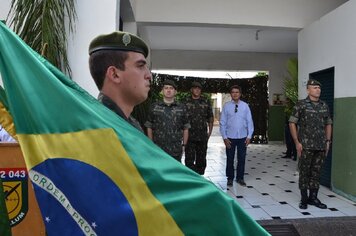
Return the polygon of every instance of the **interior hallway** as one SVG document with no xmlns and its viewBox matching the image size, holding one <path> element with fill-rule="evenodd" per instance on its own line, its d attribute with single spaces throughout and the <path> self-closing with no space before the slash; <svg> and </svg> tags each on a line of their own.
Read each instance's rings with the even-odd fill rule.
<svg viewBox="0 0 356 236">
<path fill-rule="evenodd" d="M 213 134 L 209 141 L 207 159 L 208 159 L 207 168 L 204 176 L 215 184 L 216 186 L 236 200 L 240 205 L 250 216 L 256 220 L 287 219 L 315 218 L 322 217 L 335 217 L 356 216 L 356 203 L 349 200 L 333 192 L 328 188 L 321 186 L 318 197 L 323 203 L 327 204 L 328 209 L 321 209 L 308 205 L 308 209 L 304 210 L 299 209 L 300 193 L 298 187 L 298 181 L 297 162 L 290 159 L 285 159 L 281 158 L 285 149 L 285 145 L 281 144 L 252 144 L 248 147 L 246 160 L 245 173 L 245 181 L 248 187 L 242 187 L 235 182 L 233 187 L 227 188 L 225 172 L 225 164 L 226 160 L 225 149 L 222 139 L 219 133 L 219 127 L 214 125 Z"/>
</svg>

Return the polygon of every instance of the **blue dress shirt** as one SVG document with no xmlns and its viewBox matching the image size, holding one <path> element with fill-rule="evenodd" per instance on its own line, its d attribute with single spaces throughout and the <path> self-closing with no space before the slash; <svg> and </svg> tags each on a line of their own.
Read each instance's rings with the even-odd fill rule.
<svg viewBox="0 0 356 236">
<path fill-rule="evenodd" d="M 223 139 L 232 138 L 232 139 L 251 138 L 254 131 L 254 127 L 251 112 L 248 104 L 240 100 L 236 104 L 233 100 L 226 103 L 223 108 L 220 119 L 220 132 L 223 138 Z"/>
</svg>

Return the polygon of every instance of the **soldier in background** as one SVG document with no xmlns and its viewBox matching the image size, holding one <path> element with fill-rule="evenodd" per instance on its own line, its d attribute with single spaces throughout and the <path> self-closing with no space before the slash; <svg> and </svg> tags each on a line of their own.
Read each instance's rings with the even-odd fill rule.
<svg viewBox="0 0 356 236">
<path fill-rule="evenodd" d="M 175 101 L 175 96 L 177 92 L 177 86 L 172 80 L 165 80 L 163 83 L 162 94 L 163 92 L 163 101 L 159 101 L 151 105 L 148 115 L 148 119 L 145 123 L 145 127 L 147 127 L 147 134 L 150 139 L 175 159 L 181 163 L 182 154 L 188 139 L 188 130 L 190 126 L 188 119 L 188 115 L 184 104 Z"/>
<path fill-rule="evenodd" d="M 299 187 L 301 191 L 301 201 L 299 205 L 299 209 L 307 209 L 307 204 L 315 206 L 322 209 L 326 209 L 328 207 L 317 198 L 319 188 L 320 172 L 324 161 L 327 155 L 331 143 L 332 121 L 327 104 L 319 99 L 321 92 L 321 84 L 317 81 L 312 79 L 307 82 L 307 88 L 308 98 L 299 101 L 294 108 L 289 120 L 290 131 L 294 141 L 299 159 L 298 165 L 299 169 Z M 308 188 L 309 190 L 309 197 L 308 194 Z"/>
<path fill-rule="evenodd" d="M 205 173 L 205 169 L 207 164 L 206 158 L 207 150 L 207 144 L 213 129 L 213 113 L 211 105 L 209 101 L 201 96 L 202 89 L 202 85 L 198 82 L 193 82 L 191 88 L 191 96 L 186 99 L 185 103 L 189 116 L 189 120 L 191 127 L 189 130 L 189 136 L 185 151 L 185 165 L 199 174 L 202 175 Z"/>
</svg>

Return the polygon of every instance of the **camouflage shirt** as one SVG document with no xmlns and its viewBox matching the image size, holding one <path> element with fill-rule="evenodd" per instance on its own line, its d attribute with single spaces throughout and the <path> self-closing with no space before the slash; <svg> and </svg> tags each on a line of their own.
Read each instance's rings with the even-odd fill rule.
<svg viewBox="0 0 356 236">
<path fill-rule="evenodd" d="M 289 119 L 289 122 L 297 124 L 298 128 L 298 138 L 301 143 L 305 149 L 314 150 L 325 150 L 325 144 L 326 139 L 325 126 L 333 123 L 330 114 L 329 109 L 327 105 L 324 101 L 313 102 L 308 98 L 298 101 L 293 110 L 292 114 Z"/>
<path fill-rule="evenodd" d="M 114 112 L 122 118 L 140 131 L 143 132 L 143 131 L 140 124 L 136 119 L 131 116 L 127 118 L 123 112 L 117 105 L 114 101 L 107 96 L 102 93 L 99 93 L 98 99 L 101 103 Z"/>
<path fill-rule="evenodd" d="M 204 98 L 194 99 L 190 97 L 185 100 L 185 105 L 186 105 L 189 118 L 189 120 L 191 127 L 189 130 L 189 140 L 200 141 L 206 141 L 208 137 L 207 128 L 208 123 L 212 123 L 213 121 L 213 113 L 212 108 L 210 102 L 206 99 Z"/>
<path fill-rule="evenodd" d="M 186 107 L 183 103 L 174 102 L 171 104 L 167 104 L 162 101 L 152 104 L 149 111 L 147 121 L 145 122 L 145 126 L 152 129 L 153 137 L 153 141 L 165 151 L 169 154 L 174 157 L 180 156 L 182 153 L 182 148 L 183 130 L 191 127 L 188 121 L 188 116 L 186 111 Z"/>
</svg>

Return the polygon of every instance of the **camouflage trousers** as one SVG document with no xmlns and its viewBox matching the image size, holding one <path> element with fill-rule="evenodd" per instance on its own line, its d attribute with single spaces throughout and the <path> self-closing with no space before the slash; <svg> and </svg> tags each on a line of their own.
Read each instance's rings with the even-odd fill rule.
<svg viewBox="0 0 356 236">
<path fill-rule="evenodd" d="M 299 159 L 298 165 L 299 171 L 299 188 L 302 189 L 319 189 L 320 172 L 325 159 L 325 151 L 323 150 L 305 150 L 305 148 L 302 152 L 301 156 Z"/>
</svg>

